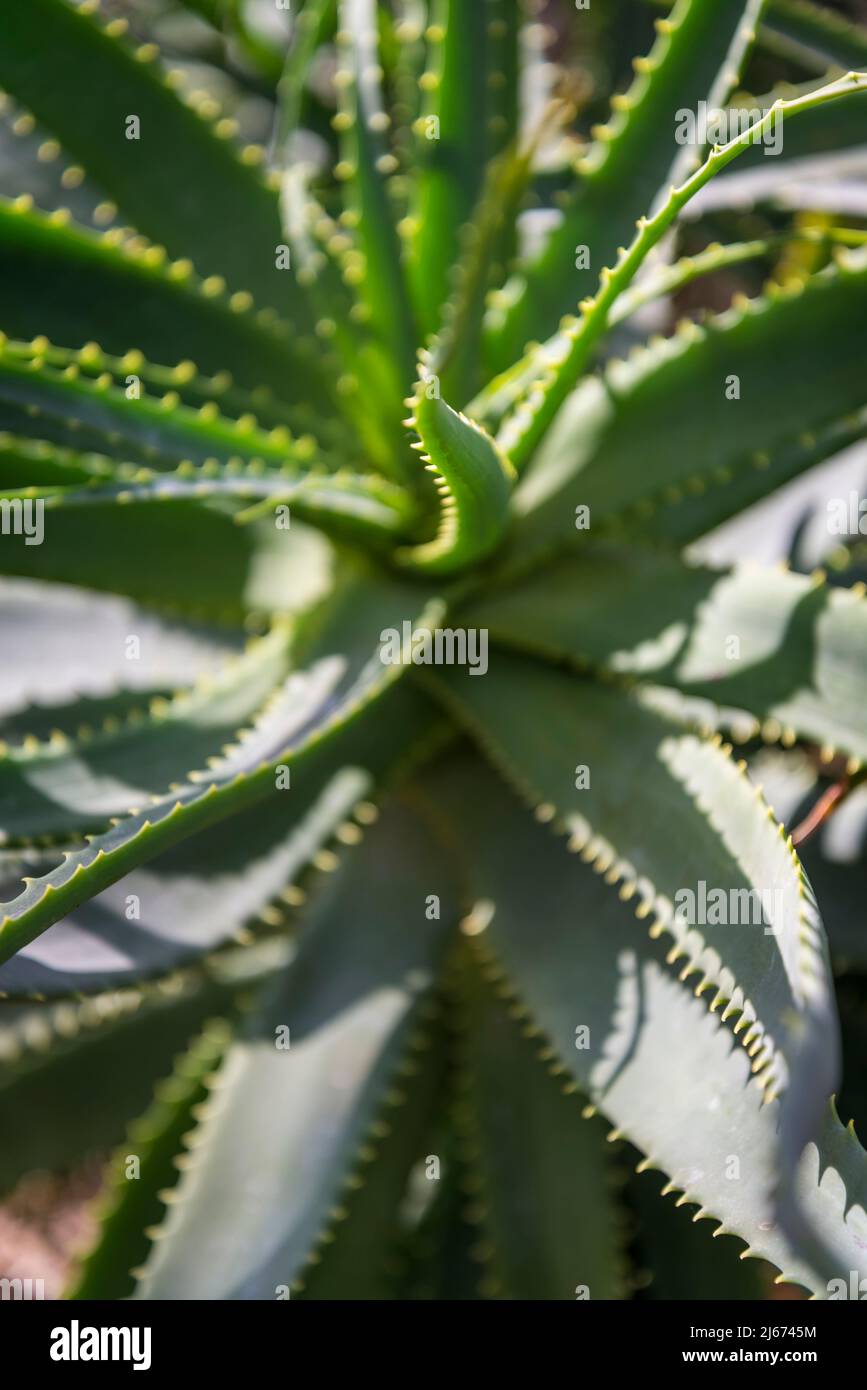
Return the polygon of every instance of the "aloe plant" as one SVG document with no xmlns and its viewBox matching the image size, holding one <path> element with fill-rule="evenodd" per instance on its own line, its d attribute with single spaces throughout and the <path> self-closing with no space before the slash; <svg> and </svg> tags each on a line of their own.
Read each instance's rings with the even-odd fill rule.
<svg viewBox="0 0 867 1390">
<path fill-rule="evenodd" d="M 584 132 L 575 86 L 546 59 L 539 25 L 512 0 L 312 0 L 292 8 L 286 57 L 241 4 L 193 3 L 199 37 L 228 94 L 246 82 L 275 132 L 266 151 L 146 31 L 89 1 L 30 0 L 0 13 L 0 65 L 10 152 L 0 175 L 0 508 L 3 520 L 0 987 L 0 1187 L 114 1149 L 99 1202 L 98 1236 L 69 1281 L 70 1298 L 209 1299 L 763 1297 L 772 1276 L 825 1298 L 867 1275 L 867 1158 L 835 1107 L 841 1046 L 832 966 L 846 967 L 844 1023 L 854 1027 L 866 954 L 857 873 L 820 849 L 830 807 L 852 814 L 867 757 L 867 606 L 856 545 L 828 576 L 714 561 L 699 540 L 865 436 L 866 237 L 856 221 L 735 209 L 726 237 L 685 255 L 683 236 L 742 167 L 771 169 L 761 141 L 782 130 L 782 164 L 848 144 L 867 107 L 866 36 L 820 8 L 784 0 L 675 0 L 606 124 Z M 755 42 L 797 59 L 799 81 L 717 145 L 677 144 L 680 115 L 733 102 Z M 666 330 L 677 295 L 758 266 L 764 288 Z M 579 45 L 594 18 L 577 7 L 567 20 Z"/>
</svg>

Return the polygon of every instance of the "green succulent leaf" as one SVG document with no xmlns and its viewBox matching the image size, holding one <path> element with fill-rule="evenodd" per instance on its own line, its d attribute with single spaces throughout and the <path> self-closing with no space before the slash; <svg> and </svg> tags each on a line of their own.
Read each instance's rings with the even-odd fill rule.
<svg viewBox="0 0 867 1390">
<path fill-rule="evenodd" d="M 33 730 L 27 722 L 16 738 L 10 728 L 10 719 L 46 716 L 63 732 L 70 732 L 58 710 L 66 705 L 75 710 L 75 697 L 111 699 L 121 688 L 140 705 L 145 692 L 171 688 L 215 672 L 239 646 L 235 634 L 158 619 L 122 599 L 79 592 L 71 588 L 4 579 L 0 583 L 0 637 L 4 650 L 16 651 L 16 661 L 0 667 L 0 733 L 11 742 L 20 742 Z M 139 637 L 139 660 L 128 660 L 126 640 L 131 633 Z"/>
<path fill-rule="evenodd" d="M 862 146 L 867 95 L 862 89 L 812 110 L 809 120 L 789 124 L 771 168 L 761 143 L 744 151 L 734 171 L 724 174 L 703 189 L 686 213 L 686 217 L 704 218 L 726 208 L 762 207 L 837 211 L 835 199 L 854 189 L 858 177 L 847 180 L 847 164 Z M 743 123 L 745 112 L 766 112 L 776 101 L 808 96 L 817 89 L 814 81 L 793 87 L 788 83 L 758 96 L 743 94 L 732 105 L 732 118 Z"/>
<path fill-rule="evenodd" d="M 573 313 L 578 302 L 592 291 L 601 268 L 611 263 L 619 247 L 630 242 L 636 220 L 650 208 L 658 192 L 671 181 L 679 153 L 675 140 L 677 113 L 706 98 L 710 108 L 720 105 L 731 89 L 754 35 L 754 27 L 764 7 L 764 0 L 678 0 L 669 18 L 657 20 L 658 38 L 650 55 L 635 62 L 637 77 L 630 91 L 619 96 L 610 122 L 596 131 L 595 145 L 578 166 L 580 181 L 559 224 L 536 259 L 504 296 L 507 309 L 497 311 L 490 331 L 495 343 L 495 367 L 500 371 L 525 349 L 526 343 L 550 336 L 562 315 Z M 589 265 L 579 253 L 583 246 L 589 253 Z"/>
<path fill-rule="evenodd" d="M 787 751 L 774 747 L 759 749 L 748 756 L 750 774 L 761 786 L 778 819 L 799 838 L 798 851 L 823 910 L 823 917 L 833 958 L 844 972 L 863 972 L 867 959 L 867 925 L 864 912 L 865 861 L 867 844 L 867 790 L 855 776 L 848 784 L 837 763 L 826 763 L 813 751 L 797 748 Z M 820 818 L 830 792 L 846 792 L 831 815 Z M 846 1070 L 847 1079 L 855 1065 L 849 1063 Z"/>
<path fill-rule="evenodd" d="M 624 1290 L 624 1222 L 615 1191 L 615 1176 L 607 1156 L 604 1128 L 587 1122 L 557 1076 L 546 1076 L 538 1064 L 532 1044 L 524 1038 L 475 960 L 471 956 L 455 969 L 457 1053 L 461 1085 L 457 1107 L 464 1148 L 480 1186 L 475 1201 L 482 1246 L 490 1232 L 490 1249 L 483 1287 L 490 1295 L 523 1300 L 604 1299 L 622 1297 Z M 575 1189 L 595 1193 L 591 1209 L 578 1206 L 574 1200 Z"/>
<path fill-rule="evenodd" d="M 279 84 L 279 106 L 275 130 L 274 144 L 281 161 L 285 158 L 287 146 L 300 127 L 308 94 L 306 86 L 317 52 L 323 44 L 333 36 L 337 20 L 337 0 L 307 0 L 296 17 Z"/>
<path fill-rule="evenodd" d="M 692 1220 L 688 1210 L 678 1209 L 673 1201 L 660 1200 L 658 1175 L 640 1165 L 638 1171 L 631 1174 L 626 1192 L 629 1207 L 637 1223 L 635 1238 L 640 1264 L 638 1274 L 640 1298 L 657 1301 L 700 1300 L 704 1301 L 729 1300 L 757 1301 L 767 1297 L 775 1272 L 763 1261 L 756 1259 L 741 1260 L 742 1244 L 735 1236 L 723 1234 L 719 1239 L 710 1222 Z"/>
<path fill-rule="evenodd" d="M 290 530 L 292 513 L 321 531 L 374 546 L 408 531 L 415 514 L 410 496 L 376 475 L 358 474 L 346 469 L 330 474 L 323 468 L 294 473 L 269 473 L 254 464 L 246 467 L 238 460 L 223 466 L 213 459 L 200 469 L 188 461 L 173 473 L 153 473 L 143 468 L 134 470 L 130 481 L 106 486 L 95 480 L 84 487 L 30 487 L 15 489 L 0 488 L 0 506 L 41 501 L 46 512 L 83 506 L 90 515 L 99 507 L 135 506 L 157 502 L 174 505 L 189 499 L 225 498 L 250 504 L 235 516 L 240 524 L 270 513 L 275 524 L 282 520 L 282 530 Z"/>
<path fill-rule="evenodd" d="M 324 895 L 287 976 L 261 1002 L 247 1029 L 229 1052 L 220 1075 L 216 1100 L 199 1133 L 208 1138 L 183 1176 L 168 1222 L 144 1269 L 137 1293 L 141 1297 L 280 1298 L 304 1284 L 307 1264 L 327 1241 L 330 1225 L 341 1218 L 342 1196 L 361 1184 L 369 1147 L 378 1140 L 378 1123 L 389 1115 L 388 1092 L 415 1086 L 415 1078 L 402 1079 L 401 1066 L 426 1040 L 425 1020 L 450 912 L 446 879 L 425 829 L 402 807 L 394 807 L 372 834 L 365 852 L 349 855 L 345 870 Z M 427 919 L 419 884 L 428 881 L 443 889 L 443 921 Z M 266 1165 L 251 1183 L 248 1158 L 251 1141 Z M 345 967 L 341 980 L 336 980 L 331 966 L 336 952 Z M 365 916 L 376 933 L 376 948 L 371 952 Z M 312 1144 L 318 1161 L 309 1163 Z"/>
<path fill-rule="evenodd" d="M 405 1270 L 401 1286 L 402 1295 L 406 1300 L 425 1301 L 440 1299 L 474 1301 L 481 1299 L 480 1284 L 483 1280 L 477 1227 L 467 1220 L 466 1184 L 467 1176 L 455 1153 L 457 1143 L 452 1128 L 438 1131 L 435 1147 L 443 1150 L 444 1165 L 435 1192 L 406 1244 Z"/>
<path fill-rule="evenodd" d="M 356 727 L 347 738 L 332 740 L 309 765 L 301 784 L 290 790 L 290 815 L 276 818 L 268 799 L 179 843 L 83 903 L 0 967 L 0 991 L 11 997 L 54 997 L 72 992 L 91 992 L 159 976 L 233 940 L 244 942 L 283 931 L 306 900 L 306 878 L 311 865 L 330 862 L 332 842 L 351 843 L 360 836 L 355 813 L 396 776 L 404 761 L 418 755 L 433 736 L 431 711 L 420 695 L 402 682 L 387 694 L 381 711 L 388 721 L 389 737 L 385 740 L 372 725 L 365 739 Z M 59 851 L 15 855 L 11 850 L 0 864 L 3 896 L 13 896 L 26 872 L 55 865 L 62 858 Z"/>
<path fill-rule="evenodd" d="M 328 591 L 332 581 L 332 551 L 322 535 L 298 523 L 288 531 L 276 528 L 273 518 L 241 527 L 223 504 L 182 501 L 167 508 L 161 501 L 111 509 L 112 526 L 105 526 L 106 510 L 103 504 L 88 505 L 84 501 L 72 508 L 58 507 L 50 517 L 50 544 L 28 545 L 24 535 L 4 539 L 3 556 L 6 573 L 121 594 L 195 622 L 241 623 L 252 614 L 298 613 Z M 220 566 L 212 565 L 214 555 L 220 556 Z"/>
<path fill-rule="evenodd" d="M 120 723 L 69 740 L 61 734 L 45 742 L 8 749 L 0 761 L 0 830 L 4 843 L 70 835 L 106 826 L 112 817 L 123 815 L 171 785 L 184 783 L 192 771 L 221 760 L 249 722 L 254 722 L 268 700 L 280 691 L 290 672 L 289 645 L 286 632 L 279 630 L 253 644 L 246 655 L 229 663 L 223 673 L 203 679 L 199 687 L 179 692 L 169 700 L 155 700 L 149 709 Z"/>
<path fill-rule="evenodd" d="M 459 780 L 440 789 L 441 804 L 460 814 L 460 833 L 478 897 L 476 947 L 480 962 L 512 1004 L 513 1015 L 560 1077 L 570 1079 L 615 1127 L 610 1138 L 628 1137 L 644 1154 L 640 1168 L 660 1171 L 668 1177 L 662 1195 L 678 1193 L 678 1205 L 694 1206 L 693 1220 L 714 1219 L 718 1235 L 737 1234 L 749 1254 L 770 1260 L 786 1279 L 827 1297 L 827 1281 L 862 1267 L 865 1222 L 862 1198 L 865 1164 L 863 1150 L 821 1101 L 822 1082 L 811 1072 L 815 1054 L 807 1050 L 791 1084 L 813 1093 L 809 1126 L 800 1110 L 797 1134 L 785 1124 L 785 1102 L 762 1102 L 748 1052 L 689 981 L 690 971 L 678 971 L 600 873 L 568 855 L 546 830 L 533 826 L 515 801 L 478 769 L 465 768 Z M 755 947 L 775 954 L 780 944 L 767 937 Z M 721 928 L 728 942 L 745 927 Z M 780 1182 L 775 1206 L 770 1196 L 774 1174 Z M 588 948 L 575 952 L 576 934 Z M 531 915 L 535 931 L 525 931 Z"/>
<path fill-rule="evenodd" d="M 416 123 L 416 168 L 411 216 L 412 232 L 409 253 L 409 272 L 423 333 L 428 335 L 438 328 L 440 312 L 450 292 L 450 273 L 459 256 L 462 228 L 469 223 L 484 186 L 487 164 L 518 135 L 516 103 L 520 4 L 494 0 L 469 6 L 458 0 L 433 0 L 428 38 L 429 52 L 427 71 L 420 80 L 425 99 Z M 506 207 L 500 203 L 499 212 L 501 231 Z"/>
<path fill-rule="evenodd" d="M 46 338 L 73 349 L 95 341 L 105 353 L 130 359 L 123 364 L 124 376 L 141 372 L 140 356 L 179 365 L 173 386 L 181 386 L 191 360 L 204 373 L 230 373 L 233 380 L 267 400 L 290 393 L 295 400 L 313 400 L 321 412 L 330 406 L 330 394 L 310 344 L 266 312 L 255 312 L 241 293 L 231 293 L 209 277 L 201 278 L 187 259 L 169 260 L 164 251 L 113 229 L 100 235 L 29 207 L 26 199 L 0 205 L 0 282 L 4 306 L 2 329 L 12 339 Z"/>
<path fill-rule="evenodd" d="M 486 299 L 492 284 L 502 278 L 504 265 L 513 253 L 511 231 L 520 203 L 527 190 L 538 145 L 550 125 L 558 124 L 564 114 L 563 107 L 553 103 L 535 131 L 522 141 L 511 144 L 491 163 L 472 216 L 463 228 L 461 257 L 454 266 L 452 292 L 440 311 L 442 327 L 433 341 L 430 352 L 429 369 L 441 379 L 446 393 L 465 401 L 477 388 L 482 370 L 482 332 Z M 473 412 L 481 422 L 482 410 Z"/>
<path fill-rule="evenodd" d="M 798 55 L 809 54 L 815 61 L 820 72 L 832 67 L 849 68 L 867 64 L 867 35 L 862 27 L 849 21 L 842 15 L 822 9 L 808 0 L 771 0 L 761 27 L 767 34 L 790 45 Z"/>
<path fill-rule="evenodd" d="M 407 1263 L 406 1244 L 416 1231 L 415 1207 L 421 1204 L 417 1189 L 427 1178 L 430 1155 L 425 1154 L 433 1114 L 442 1085 L 445 1055 L 434 1020 L 429 1030 L 417 1033 L 409 1055 L 402 1064 L 397 1086 L 386 1094 L 383 1118 L 373 1122 L 370 1135 L 375 1144 L 375 1158 L 365 1146 L 362 1156 L 364 1167 L 348 1187 L 339 1209 L 331 1214 L 333 1224 L 318 1260 L 309 1263 L 299 1283 L 298 1298 L 318 1301 L 379 1300 L 400 1298 Z"/>
<path fill-rule="evenodd" d="M 599 274 L 599 289 L 594 297 L 582 300 L 579 306 L 581 317 L 563 320 L 563 330 L 553 352 L 550 346 L 540 354 L 548 357 L 545 369 L 502 427 L 497 439 L 519 467 L 523 464 L 545 434 L 565 400 L 590 362 L 591 354 L 608 329 L 617 300 L 631 284 L 652 248 L 658 244 L 680 213 L 718 172 L 766 133 L 774 133 L 794 117 L 867 89 L 867 74 L 853 72 L 829 85 L 787 101 L 779 100 L 768 111 L 722 145 L 715 145 L 706 159 L 680 186 L 673 185 L 657 210 L 637 220 L 636 233 L 627 248 L 620 247 L 613 267 L 605 266 Z"/>
<path fill-rule="evenodd" d="M 383 103 L 378 56 L 377 0 L 340 0 L 338 43 L 342 61 L 339 69 L 341 161 L 347 193 L 346 210 L 357 233 L 363 264 L 357 289 L 383 342 L 389 346 L 395 368 L 405 381 L 412 369 L 416 337 L 407 284 L 403 270 L 394 209 L 390 202 L 386 176 L 396 168 L 395 156 L 388 149 L 384 135 L 389 123 Z"/>
<path fill-rule="evenodd" d="M 99 1241 L 82 1260 L 66 1296 L 72 1299 L 115 1299 L 127 1297 L 135 1288 L 134 1270 L 145 1259 L 150 1245 L 149 1230 L 158 1224 L 179 1176 L 179 1162 L 185 1158 L 183 1138 L 195 1129 L 195 1115 L 208 1099 L 208 1082 L 231 1039 L 231 1029 L 223 1020 L 211 1020 L 178 1060 L 170 1076 L 158 1086 L 152 1104 L 129 1128 L 125 1150 L 116 1154 L 108 1174 L 108 1192 L 101 1201 Z"/>
<path fill-rule="evenodd" d="M 404 424 L 418 435 L 414 446 L 435 482 L 439 509 L 438 532 L 433 539 L 398 552 L 398 559 L 410 568 L 433 574 L 450 574 L 488 556 L 502 538 L 508 522 L 510 497 L 514 470 L 485 431 L 439 398 L 436 375 L 422 379 L 408 403 L 411 413 Z"/>
<path fill-rule="evenodd" d="M 627 320 L 640 309 L 664 296 L 673 296 L 702 278 L 757 259 L 771 259 L 778 253 L 802 242 L 828 253 L 838 245 L 859 246 L 865 245 L 865 234 L 856 229 L 831 226 L 811 227 L 803 226 L 780 234 L 727 245 L 712 243 L 696 255 L 683 257 L 650 273 L 614 301 L 609 320 L 612 329 Z M 569 329 L 564 329 L 545 344 L 529 353 L 508 370 L 492 380 L 468 405 L 468 414 L 492 431 L 499 429 L 508 413 L 528 397 L 550 366 L 555 368 L 568 351 L 571 338 Z"/>
<path fill-rule="evenodd" d="M 108 372 L 90 380 L 75 366 L 59 369 L 23 345 L 5 342 L 0 359 L 0 402 L 52 421 L 62 436 L 61 442 L 75 447 L 82 426 L 104 440 L 107 451 L 123 449 L 123 456 L 166 467 L 187 459 L 200 463 L 211 457 L 227 461 L 233 458 L 258 459 L 262 466 L 278 467 L 309 461 L 316 452 L 316 442 L 309 437 L 294 441 L 284 426 L 269 432 L 261 430 L 255 417 L 225 418 L 214 401 L 206 402 L 198 412 L 180 404 L 178 393 L 170 391 L 153 396 L 120 388 Z"/>
<path fill-rule="evenodd" d="M 104 1152 L 122 1141 L 127 1125 L 149 1104 L 155 1084 L 169 1071 L 174 1057 L 202 1027 L 208 1018 L 233 1010 L 249 984 L 275 969 L 274 953 L 249 961 L 250 952 L 236 950 L 234 959 L 212 964 L 200 963 L 193 972 L 165 977 L 142 989 L 114 990 L 80 1001 L 60 1001 L 49 1004 L 3 1004 L 0 1008 L 0 1110 L 5 1138 L 0 1163 L 0 1190 L 7 1193 L 22 1176 L 35 1169 L 57 1170 Z"/>
<path fill-rule="evenodd" d="M 717 743 L 704 742 L 631 694 L 500 652 L 483 682 L 458 674 L 436 680 L 464 721 L 544 819 L 557 820 L 575 850 L 632 901 L 640 917 L 654 915 L 655 933 L 671 935 L 672 953 L 724 1009 L 724 1017 L 738 1013 L 770 1092 L 784 1089 L 801 1049 L 815 1048 L 825 1069 L 813 1078 L 821 1106 L 833 1088 L 836 1063 L 827 1042 L 834 1015 L 825 941 L 814 898 L 794 852 L 759 795 Z M 748 906 L 748 925 L 715 933 L 715 907 L 723 899 Z M 634 768 L 644 769 L 636 784 Z"/>
<path fill-rule="evenodd" d="M 249 291 L 261 305 L 275 305 L 292 319 L 303 312 L 303 303 L 292 278 L 277 268 L 277 251 L 282 242 L 276 197 L 255 168 L 178 96 L 156 65 L 157 47 L 145 43 L 133 51 L 115 38 L 118 21 L 103 27 L 97 19 L 62 0 L 34 0 L 25 7 L 6 8 L 0 22 L 0 81 L 51 130 L 59 132 L 67 148 L 143 233 L 165 247 L 171 257 L 183 257 L 193 248 L 200 273 L 223 277 L 235 292 Z M 80 101 L 69 95 L 72 73 L 76 91 L 98 93 L 98 100 Z M 229 203 L 234 210 L 231 236 L 219 210 Z"/>
<path fill-rule="evenodd" d="M 857 350 L 851 337 L 854 305 L 867 290 L 867 270 L 856 260 L 814 277 L 807 287 L 742 304 L 702 326 L 686 322 L 677 336 L 645 348 L 627 362 L 610 364 L 602 378 L 589 377 L 566 402 L 514 495 L 516 550 L 522 561 L 581 541 L 587 522 L 575 529 L 585 513 L 591 525 L 625 515 L 644 539 L 664 529 L 666 504 L 687 499 L 695 535 L 710 528 L 720 517 L 720 501 L 709 495 L 707 521 L 700 520 L 706 490 L 712 495 L 714 482 L 739 488 L 739 474 L 753 475 L 752 491 L 763 486 L 754 476 L 779 449 L 785 456 L 783 481 L 817 460 L 815 446 L 823 429 L 838 425 L 864 405 L 863 383 L 856 368 Z M 745 505 L 740 491 L 732 509 Z M 689 400 L 688 413 L 676 405 Z"/>
<path fill-rule="evenodd" d="M 855 771 L 867 756 L 867 688 L 861 655 L 867 643 L 867 608 L 861 587 L 851 591 L 829 586 L 821 579 L 747 565 L 727 571 L 689 564 L 669 552 L 616 543 L 593 543 L 510 589 L 491 594 L 470 611 L 467 621 L 488 628 L 495 640 L 551 658 L 673 688 L 721 706 L 707 721 L 730 727 L 734 711 L 747 711 L 755 718 L 751 734 L 763 727 L 767 737 L 809 740 L 827 750 L 827 759 L 839 752 L 852 758 Z"/>
<path fill-rule="evenodd" d="M 152 797 L 144 809 L 135 808 L 107 831 L 88 837 L 84 848 L 65 851 L 62 865 L 27 885 L 15 899 L 3 905 L 0 926 L 0 955 L 4 961 L 55 922 L 147 861 L 194 834 L 280 794 L 285 784 L 308 777 L 331 740 L 348 726 L 367 721 L 378 700 L 403 672 L 403 665 L 385 666 L 376 652 L 372 630 L 366 648 L 367 662 L 359 669 L 345 656 L 337 656 L 327 626 L 314 643 L 307 670 L 288 682 L 241 741 L 229 748 L 213 767 L 195 772 L 173 791 Z M 416 619 L 417 628 L 425 628 L 438 617 L 442 606 L 433 605 Z M 397 589 L 394 599 L 400 616 L 393 625 L 401 629 L 404 596 Z"/>
</svg>

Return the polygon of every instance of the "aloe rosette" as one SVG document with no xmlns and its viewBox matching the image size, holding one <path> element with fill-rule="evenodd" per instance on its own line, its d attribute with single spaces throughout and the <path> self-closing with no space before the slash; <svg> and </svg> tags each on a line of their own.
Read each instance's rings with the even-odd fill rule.
<svg viewBox="0 0 867 1390">
<path fill-rule="evenodd" d="M 292 15 L 285 54 L 240 5 L 194 4 L 196 39 L 232 103 L 251 88 L 273 131 L 267 150 L 150 33 L 150 15 L 64 0 L 27 0 L 0 13 L 0 75 L 10 156 L 0 170 L 0 504 L 3 518 L 0 985 L 0 1185 L 112 1149 L 96 1235 L 67 1289 L 71 1298 L 564 1298 L 760 1296 L 768 1270 L 822 1298 L 866 1274 L 865 1151 L 834 1108 L 840 1073 L 836 967 L 848 1041 L 867 958 L 856 905 L 859 870 L 789 831 L 837 785 L 852 820 L 867 752 L 867 612 L 856 544 L 827 574 L 714 561 L 696 542 L 865 437 L 866 237 L 856 218 L 777 206 L 767 226 L 733 194 L 734 236 L 686 254 L 682 240 L 762 158 L 762 139 L 782 127 L 781 166 L 854 145 L 867 105 L 867 37 L 819 7 L 782 0 L 675 0 L 604 123 L 586 131 L 537 21 L 512 0 L 309 0 Z M 790 54 L 809 68 L 717 145 L 677 144 L 679 112 L 738 108 L 753 46 Z M 764 266 L 764 288 L 666 329 L 677 296 Z M 593 17 L 569 17 L 578 44 Z"/>
</svg>

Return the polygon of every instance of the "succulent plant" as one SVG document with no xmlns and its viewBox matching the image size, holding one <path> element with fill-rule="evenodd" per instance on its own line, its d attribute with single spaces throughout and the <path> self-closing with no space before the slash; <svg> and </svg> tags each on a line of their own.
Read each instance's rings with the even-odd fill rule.
<svg viewBox="0 0 867 1390">
<path fill-rule="evenodd" d="M 857 536 L 826 542 L 830 574 L 719 561 L 701 540 L 867 435 L 865 231 L 799 180 L 807 157 L 858 147 L 867 101 L 867 36 L 825 8 L 782 0 L 675 0 L 625 84 L 622 45 L 593 6 L 563 6 L 559 43 L 514 0 L 311 0 L 293 7 L 287 55 L 243 5 L 194 0 L 195 45 L 180 56 L 153 41 L 149 8 L 30 0 L 0 12 L 0 72 L 8 129 L 0 178 L 0 517 L 2 668 L 0 988 L 0 1188 L 114 1149 L 99 1202 L 98 1234 L 66 1290 L 71 1298 L 240 1299 L 762 1297 L 772 1276 L 820 1296 L 847 1296 L 867 1272 L 867 1158 L 832 1101 L 840 1079 L 838 1003 L 856 1031 L 867 962 L 858 856 L 832 853 L 830 829 L 856 825 L 867 749 L 867 610 Z M 736 93 L 754 45 L 768 71 L 802 78 L 763 99 Z M 685 116 L 717 111 L 717 126 L 680 142 Z M 594 35 L 594 88 L 569 65 Z M 644 7 L 622 3 L 623 33 L 644 32 Z M 718 303 L 674 320 L 713 286 Z M 243 129 L 274 123 L 267 151 Z M 584 128 L 608 91 L 611 118 Z"/>
</svg>

